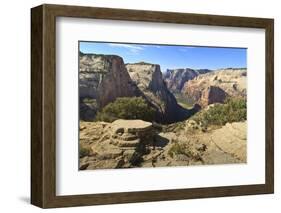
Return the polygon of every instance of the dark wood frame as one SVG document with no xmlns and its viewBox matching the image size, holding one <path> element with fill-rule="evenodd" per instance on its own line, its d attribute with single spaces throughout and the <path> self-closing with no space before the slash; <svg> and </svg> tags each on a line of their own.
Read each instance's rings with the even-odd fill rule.
<svg viewBox="0 0 281 213">
<path fill-rule="evenodd" d="M 31 115 L 31 203 L 37 206 L 44 208 L 74 206 L 106 204 L 139 202 L 173 200 L 195 198 L 202 198 L 224 196 L 231 196 L 274 193 L 274 19 L 240 17 L 178 13 L 132 10 L 86 7 L 55 5 L 42 5 L 31 9 Z M 56 54 L 56 43 L 55 39 L 56 35 L 56 17 L 70 17 L 103 19 L 137 21 L 170 23 L 237 27 L 258 28 L 265 29 L 266 35 L 266 121 L 266 135 L 265 139 L 266 147 L 266 161 L 265 172 L 266 170 L 265 184 L 236 186 L 227 186 L 189 189 L 178 189 L 151 191 L 113 193 L 82 195 L 56 196 L 56 92 Z"/>
</svg>

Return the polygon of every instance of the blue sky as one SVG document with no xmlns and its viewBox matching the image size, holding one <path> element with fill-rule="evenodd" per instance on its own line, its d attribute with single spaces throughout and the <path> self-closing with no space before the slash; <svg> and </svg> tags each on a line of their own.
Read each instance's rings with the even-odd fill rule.
<svg viewBox="0 0 281 213">
<path fill-rule="evenodd" d="M 247 49 L 243 48 L 232 48 L 188 46 L 160 45 L 137 44 L 121 43 L 112 43 L 90 42 L 80 42 L 80 51 L 84 53 L 106 54 L 117 55 L 121 56 L 125 63 L 134 63 L 142 61 L 158 64 L 161 66 L 161 71 L 164 72 L 168 69 L 181 68 L 205 69 L 233 68 L 238 68 L 247 67 Z"/>
</svg>

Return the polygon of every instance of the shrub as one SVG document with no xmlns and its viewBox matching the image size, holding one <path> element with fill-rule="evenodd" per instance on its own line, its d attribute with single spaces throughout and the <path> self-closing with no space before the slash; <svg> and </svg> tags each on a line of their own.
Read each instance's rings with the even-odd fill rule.
<svg viewBox="0 0 281 213">
<path fill-rule="evenodd" d="M 188 156 L 190 155 L 186 152 L 186 146 L 184 144 L 174 143 L 171 147 L 168 152 L 168 154 L 170 157 L 174 157 L 174 155 L 177 155 L 182 154 Z"/>
<path fill-rule="evenodd" d="M 80 147 L 79 150 L 79 157 L 81 158 L 89 155 L 90 153 L 90 148 Z"/>
<path fill-rule="evenodd" d="M 200 152 L 201 151 L 201 152 L 206 150 L 206 146 L 205 148 L 204 145 L 202 150 L 197 150 L 191 149 L 192 148 L 187 146 L 189 145 L 185 144 L 176 142 L 177 143 L 174 143 L 168 151 L 168 155 L 172 158 L 174 158 L 178 155 L 184 155 L 188 157 L 189 158 L 194 159 L 194 160 L 203 162 Z"/>
<path fill-rule="evenodd" d="M 199 123 L 200 121 L 203 126 L 212 125 L 225 125 L 228 121 L 229 123 L 234 122 L 245 121 L 247 118 L 247 107 L 246 100 L 244 99 L 233 98 L 231 99 L 227 99 L 224 104 L 216 104 L 212 107 L 205 111 L 202 111 L 193 117 L 193 121 L 194 120 Z"/>
<path fill-rule="evenodd" d="M 99 112 L 97 113 L 96 120 L 98 121 L 113 122 L 114 120 L 121 119 L 141 119 L 147 121 L 153 121 L 155 116 L 155 110 L 147 104 L 147 103 L 143 98 L 139 97 L 124 97 L 120 98 L 117 98 L 114 102 L 107 105 Z"/>
</svg>

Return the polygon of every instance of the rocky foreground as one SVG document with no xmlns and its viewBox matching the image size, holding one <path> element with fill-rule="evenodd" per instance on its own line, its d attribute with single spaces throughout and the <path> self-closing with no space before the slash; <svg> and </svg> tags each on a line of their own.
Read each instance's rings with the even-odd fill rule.
<svg viewBox="0 0 281 213">
<path fill-rule="evenodd" d="M 176 166 L 198 165 L 219 164 L 246 163 L 247 156 L 246 153 L 246 122 L 228 123 L 220 128 L 216 127 L 205 129 L 194 121 L 190 120 L 174 124 L 162 126 L 139 120 L 117 120 L 111 123 L 101 122 L 80 122 L 80 149 L 84 150 L 84 153 L 80 153 L 80 170 L 124 168 L 139 167 L 153 167 Z"/>
</svg>

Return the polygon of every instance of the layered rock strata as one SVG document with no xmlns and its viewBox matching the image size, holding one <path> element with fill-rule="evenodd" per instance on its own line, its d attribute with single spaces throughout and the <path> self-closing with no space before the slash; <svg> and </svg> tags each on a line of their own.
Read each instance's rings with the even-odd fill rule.
<svg viewBox="0 0 281 213">
<path fill-rule="evenodd" d="M 215 71 L 202 75 L 200 75 L 189 81 L 185 83 L 182 89 L 182 94 L 184 94 L 187 98 L 191 99 L 196 103 L 200 104 L 204 107 L 209 104 L 216 103 L 220 103 L 227 97 L 246 98 L 247 88 L 247 73 L 246 69 L 223 69 Z"/>
</svg>

